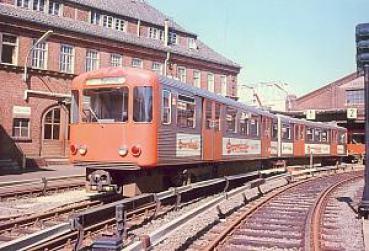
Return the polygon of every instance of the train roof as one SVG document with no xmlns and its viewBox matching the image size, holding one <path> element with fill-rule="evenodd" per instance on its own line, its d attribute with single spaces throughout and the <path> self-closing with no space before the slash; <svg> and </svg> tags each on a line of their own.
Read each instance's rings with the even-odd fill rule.
<svg viewBox="0 0 369 251">
<path fill-rule="evenodd" d="M 276 115 L 258 108 L 252 107 L 242 103 L 234 100 L 214 93 L 191 85 L 185 84 L 183 82 L 163 76 L 159 76 L 159 81 L 163 84 L 168 86 L 173 87 L 176 89 L 186 91 L 191 93 L 194 95 L 207 98 L 218 102 L 227 105 L 237 108 L 244 109 L 250 112 L 270 117 L 276 117 Z"/>
</svg>

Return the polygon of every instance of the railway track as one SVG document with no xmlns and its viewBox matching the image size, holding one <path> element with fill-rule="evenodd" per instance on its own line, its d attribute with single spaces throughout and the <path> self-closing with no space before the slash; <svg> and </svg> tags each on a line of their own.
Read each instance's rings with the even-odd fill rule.
<svg viewBox="0 0 369 251">
<path fill-rule="evenodd" d="M 74 176 L 54 177 L 29 180 L 20 181 L 6 182 L 0 183 L 0 201 L 6 201 L 32 197 L 44 196 L 51 193 L 64 192 L 70 190 L 81 188 L 85 186 L 85 177 L 80 175 Z"/>
<path fill-rule="evenodd" d="M 273 192 L 268 196 L 239 210 L 235 215 L 224 224 L 220 224 L 211 230 L 208 235 L 202 237 L 200 242 L 196 242 L 190 246 L 190 250 L 236 250 L 240 249 L 247 250 L 323 250 L 320 242 L 321 232 L 322 212 L 326 206 L 328 200 L 334 191 L 344 184 L 351 181 L 363 177 L 362 173 L 349 173 L 318 178 L 310 181 L 293 184 L 278 191 Z"/>
<path fill-rule="evenodd" d="M 261 193 L 265 193 L 279 186 L 287 184 L 290 180 L 291 176 L 287 174 L 275 175 L 268 179 L 260 178 L 261 172 L 253 172 L 248 174 L 215 179 L 210 181 L 201 182 L 163 192 L 158 194 L 145 194 L 132 198 L 124 199 L 75 214 L 70 223 L 64 221 L 60 224 L 36 233 L 30 238 L 26 238 L 12 241 L 9 245 L 0 246 L 0 250 L 70 250 L 74 249 L 78 250 L 91 247 L 98 240 L 103 236 L 111 240 L 119 233 L 124 237 L 124 246 L 129 250 L 139 250 L 134 248 L 137 244 L 140 248 L 146 241 L 146 246 L 155 246 L 155 238 L 159 240 L 162 236 L 153 238 L 151 234 L 142 231 L 140 230 L 150 225 L 153 219 L 156 224 L 164 225 L 167 223 L 166 218 L 170 215 L 178 220 L 192 208 L 196 210 L 201 207 L 204 199 L 213 203 L 223 201 L 229 196 L 245 189 L 244 186 L 253 187 L 254 194 L 249 198 L 243 197 L 247 201 L 259 197 Z M 337 171 L 337 167 L 319 169 L 315 168 L 310 170 L 304 170 L 294 174 L 296 180 L 301 176 L 310 176 L 317 172 L 328 172 L 332 174 Z M 269 188 L 263 183 L 278 183 L 278 179 L 284 181 L 273 188 Z M 264 175 L 270 172 L 265 170 Z M 254 201 L 248 204 L 253 206 Z M 159 234 L 166 235 L 165 231 Z"/>
</svg>

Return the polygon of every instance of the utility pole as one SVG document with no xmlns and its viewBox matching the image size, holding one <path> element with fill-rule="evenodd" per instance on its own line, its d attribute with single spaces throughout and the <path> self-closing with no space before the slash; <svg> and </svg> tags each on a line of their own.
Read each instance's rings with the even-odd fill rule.
<svg viewBox="0 0 369 251">
<path fill-rule="evenodd" d="M 365 103 L 364 107 L 365 119 L 365 176 L 365 182 L 362 199 L 359 205 L 358 210 L 359 216 L 368 219 L 369 211 L 369 163 L 368 159 L 369 153 L 369 23 L 364 23 L 356 26 L 356 45 L 357 53 L 356 57 L 357 67 L 357 71 L 359 75 L 364 75 L 364 83 Z"/>
</svg>

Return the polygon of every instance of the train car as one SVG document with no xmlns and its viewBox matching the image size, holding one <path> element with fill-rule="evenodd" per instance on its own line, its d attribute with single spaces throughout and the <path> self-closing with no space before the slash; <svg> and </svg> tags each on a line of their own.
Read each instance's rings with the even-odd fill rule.
<svg viewBox="0 0 369 251">
<path fill-rule="evenodd" d="M 86 173 L 91 187 L 100 191 L 120 188 L 125 184 L 140 184 L 142 192 L 145 186 L 158 186 L 190 169 L 205 173 L 219 166 L 225 167 L 229 170 L 238 163 L 265 162 L 278 158 L 293 159 L 295 154 L 302 157 L 302 148 L 307 149 L 302 137 L 304 128 L 315 123 L 275 115 L 195 87 L 141 69 L 125 68 L 107 68 L 83 74 L 74 79 L 72 86 L 72 101 L 70 139 L 70 158 L 73 163 L 87 166 Z M 318 151 L 315 142 L 308 142 L 315 155 Z M 294 133 L 296 126 L 302 130 Z M 321 128 L 326 128 L 322 123 Z M 318 130 L 319 126 L 313 126 Z"/>
</svg>

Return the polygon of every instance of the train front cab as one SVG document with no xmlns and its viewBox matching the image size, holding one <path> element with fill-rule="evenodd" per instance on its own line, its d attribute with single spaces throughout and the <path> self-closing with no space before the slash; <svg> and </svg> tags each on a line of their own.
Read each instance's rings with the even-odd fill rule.
<svg viewBox="0 0 369 251">
<path fill-rule="evenodd" d="M 73 163 L 87 165 L 86 171 L 92 187 L 98 190 L 112 190 L 114 184 L 123 182 L 116 179 L 124 179 L 124 171 L 139 170 L 143 167 L 148 168 L 155 166 L 157 161 L 156 139 L 157 123 L 159 112 L 152 108 L 157 106 L 158 85 L 156 76 L 149 72 L 139 72 L 135 69 L 108 68 L 82 74 L 73 81 L 72 88 L 72 123 L 70 127 L 70 158 Z"/>
</svg>

